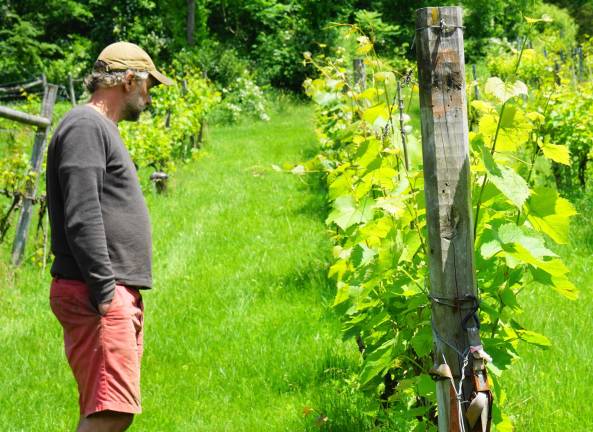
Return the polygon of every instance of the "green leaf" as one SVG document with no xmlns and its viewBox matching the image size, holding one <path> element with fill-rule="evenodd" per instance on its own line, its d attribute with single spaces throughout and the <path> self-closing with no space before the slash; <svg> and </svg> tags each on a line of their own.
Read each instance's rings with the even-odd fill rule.
<svg viewBox="0 0 593 432">
<path fill-rule="evenodd" d="M 359 377 L 361 385 L 365 385 L 375 378 L 383 376 L 384 372 L 389 369 L 393 361 L 393 349 L 395 345 L 395 339 L 390 339 L 379 347 L 369 352 L 364 361 Z"/>
<path fill-rule="evenodd" d="M 473 100 L 470 105 L 474 108 L 481 114 L 496 114 L 496 110 L 493 104 L 489 102 L 480 100 Z"/>
<path fill-rule="evenodd" d="M 337 289 L 336 296 L 335 295 L 333 306 L 336 306 L 348 300 L 349 298 L 350 286 L 341 281 L 338 281 L 337 285 Z"/>
<path fill-rule="evenodd" d="M 579 292 L 575 285 L 565 276 L 552 276 L 551 278 L 553 285 L 553 289 L 566 298 L 570 300 L 576 300 L 579 296 Z"/>
<path fill-rule="evenodd" d="M 326 224 L 334 223 L 344 230 L 355 224 L 366 222 L 373 218 L 373 210 L 374 202 L 369 198 L 363 199 L 359 208 L 356 207 L 353 197 L 349 195 L 336 198 L 334 205 L 334 210 L 331 212 L 326 220 Z"/>
<path fill-rule="evenodd" d="M 529 196 L 530 190 L 526 182 L 521 176 L 511 169 L 506 167 L 497 165 L 489 151 L 486 147 L 482 147 L 482 154 L 485 167 L 489 175 L 490 181 L 514 204 L 519 208 L 521 208 Z"/>
<path fill-rule="evenodd" d="M 570 218 L 577 214 L 574 206 L 567 200 L 559 196 L 556 190 L 549 188 L 538 188 L 533 191 L 532 195 L 526 204 L 527 217 L 529 221 L 535 229 L 546 234 L 558 244 L 564 244 L 568 243 L 568 239 Z"/>
<path fill-rule="evenodd" d="M 520 339 L 528 343 L 539 347 L 545 349 L 549 348 L 552 345 L 549 339 L 545 336 L 536 332 L 528 330 L 521 329 L 519 330 L 515 330 Z"/>
<path fill-rule="evenodd" d="M 373 259 L 377 254 L 377 252 L 369 247 L 363 242 L 361 242 L 354 247 L 352 253 L 352 262 L 355 267 L 365 266 L 372 263 Z"/>
<path fill-rule="evenodd" d="M 428 355 L 432 350 L 432 332 L 430 324 L 426 324 L 420 328 L 420 330 L 415 333 L 411 340 L 411 344 L 414 350 L 419 357 L 423 357 Z"/>
<path fill-rule="evenodd" d="M 546 248 L 543 240 L 529 235 L 525 230 L 513 223 L 508 223 L 499 227 L 498 232 L 498 237 L 503 244 L 512 244 L 516 243 L 521 245 L 534 257 L 538 259 L 542 259 L 545 257 L 557 257 L 557 254 Z"/>
<path fill-rule="evenodd" d="M 404 237 L 404 248 L 399 260 L 399 262 L 411 262 L 416 253 L 419 249 L 421 245 L 421 239 L 417 231 L 411 230 L 406 233 Z"/>
<path fill-rule="evenodd" d="M 504 305 L 509 307 L 512 309 L 518 309 L 519 305 L 516 298 L 516 295 L 512 289 L 508 287 L 505 287 L 504 289 L 499 292 L 500 297 Z"/>
<path fill-rule="evenodd" d="M 417 391 L 420 396 L 425 397 L 435 402 L 435 396 L 436 388 L 434 380 L 427 374 L 420 374 L 416 379 L 416 385 Z"/>
<path fill-rule="evenodd" d="M 532 267 L 531 272 L 534 281 L 546 286 L 550 287 L 569 300 L 576 300 L 579 296 L 579 292 L 575 285 L 564 275 L 557 276 L 553 276 L 541 269 Z"/>
<path fill-rule="evenodd" d="M 360 147 L 357 152 L 357 156 L 356 163 L 361 167 L 365 168 L 375 160 L 379 154 L 382 148 L 381 143 L 376 139 L 371 139 L 364 142 Z"/>
<path fill-rule="evenodd" d="M 495 97 L 499 102 L 504 103 L 512 98 L 522 94 L 527 95 L 528 93 L 528 89 L 524 82 L 518 80 L 512 84 L 507 84 L 497 77 L 492 77 L 487 80 L 485 87 L 485 92 Z"/>
<path fill-rule="evenodd" d="M 545 143 L 540 146 L 542 150 L 545 157 L 554 161 L 555 162 L 566 165 L 570 165 L 570 155 L 568 147 L 564 145 L 557 145 Z"/>
<path fill-rule="evenodd" d="M 389 119 L 390 115 L 389 109 L 386 103 L 382 103 L 369 108 L 364 111 L 362 116 L 364 120 L 373 126 L 377 128 L 383 127 Z"/>
<path fill-rule="evenodd" d="M 391 196 L 387 197 L 381 197 L 377 198 L 375 206 L 378 208 L 380 208 L 389 214 L 397 218 L 398 218 L 404 213 L 405 209 L 405 203 L 403 199 L 399 196 Z"/>
</svg>

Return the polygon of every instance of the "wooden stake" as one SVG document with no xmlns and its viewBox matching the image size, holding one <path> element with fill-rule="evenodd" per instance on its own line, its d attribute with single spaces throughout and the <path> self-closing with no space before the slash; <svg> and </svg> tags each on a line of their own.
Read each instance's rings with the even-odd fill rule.
<svg viewBox="0 0 593 432">
<path fill-rule="evenodd" d="M 72 75 L 70 74 L 68 74 L 68 78 L 69 94 L 72 105 L 75 106 L 77 105 L 76 95 L 75 93 Z"/>
<path fill-rule="evenodd" d="M 48 120 L 48 124 L 44 126 L 39 126 L 35 136 L 31 162 L 30 161 L 31 168 L 30 172 L 34 175 L 34 180 L 27 183 L 26 195 L 23 201 L 23 207 L 18 221 L 16 238 L 13 244 L 12 255 L 12 264 L 16 266 L 20 265 L 22 259 L 31 218 L 32 210 L 39 181 L 39 176 L 45 151 L 46 140 L 50 127 L 53 111 L 58 89 L 57 85 L 48 84 L 45 88 L 41 112 L 41 116 Z"/>
<path fill-rule="evenodd" d="M 416 19 L 416 44 L 419 80 L 421 122 L 429 253 L 430 282 L 432 302 L 433 332 L 435 339 L 435 369 L 443 365 L 443 360 L 448 365 L 457 388 L 460 382 L 463 359 L 460 353 L 465 354 L 469 346 L 468 334 L 463 324 L 477 327 L 478 323 L 473 319 L 477 301 L 477 296 L 474 265 L 474 246 L 470 191 L 470 176 L 464 52 L 462 18 L 463 13 L 461 7 L 435 7 L 418 9 Z M 437 387 L 437 396 L 439 408 L 439 432 L 461 431 L 463 426 L 454 421 L 459 414 L 451 411 L 450 396 L 451 383 L 444 380 Z M 462 400 L 469 400 L 472 384 L 464 380 Z M 463 416 L 459 416 L 461 422 L 467 423 Z M 462 403 L 461 409 L 464 413 L 466 407 Z M 470 430 L 466 423 L 465 430 Z"/>
<path fill-rule="evenodd" d="M 472 70 L 474 85 L 474 99 L 476 100 L 480 100 L 480 95 L 477 77 L 476 66 L 475 64 L 472 64 Z"/>
<path fill-rule="evenodd" d="M 358 86 L 359 91 L 364 91 L 366 88 L 366 68 L 363 59 L 354 59 L 353 62 L 354 79 L 354 83 L 355 87 Z"/>
<path fill-rule="evenodd" d="M 208 129 L 208 125 L 204 113 L 203 113 L 200 120 L 200 129 L 199 129 L 197 138 L 196 143 L 196 148 L 201 148 L 203 143 L 206 139 Z M 208 77 L 207 70 L 204 69 L 202 72 L 202 78 L 206 80 L 207 80 Z"/>
</svg>

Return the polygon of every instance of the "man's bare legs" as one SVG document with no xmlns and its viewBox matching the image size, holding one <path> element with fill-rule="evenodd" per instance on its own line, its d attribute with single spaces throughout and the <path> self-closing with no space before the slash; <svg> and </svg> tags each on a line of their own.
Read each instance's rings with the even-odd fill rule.
<svg viewBox="0 0 593 432">
<path fill-rule="evenodd" d="M 132 424 L 133 418 L 133 414 L 116 412 L 114 411 L 102 411 L 91 415 L 88 417 L 82 417 L 77 428 L 76 432 L 123 432 Z"/>
</svg>

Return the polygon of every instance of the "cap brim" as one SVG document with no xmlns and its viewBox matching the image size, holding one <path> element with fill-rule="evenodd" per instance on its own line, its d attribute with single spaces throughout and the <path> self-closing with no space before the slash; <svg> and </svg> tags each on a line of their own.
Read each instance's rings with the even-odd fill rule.
<svg viewBox="0 0 593 432">
<path fill-rule="evenodd" d="M 149 73 L 160 83 L 164 85 L 170 85 L 175 84 L 173 80 L 167 77 L 156 70 L 149 71 Z"/>
</svg>

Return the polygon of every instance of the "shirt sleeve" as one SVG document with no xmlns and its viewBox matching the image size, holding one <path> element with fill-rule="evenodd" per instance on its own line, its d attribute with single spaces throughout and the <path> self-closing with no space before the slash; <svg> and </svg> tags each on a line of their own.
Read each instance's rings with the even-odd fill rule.
<svg viewBox="0 0 593 432">
<path fill-rule="evenodd" d="M 66 239 L 85 281 L 90 288 L 92 302 L 96 305 L 112 300 L 115 289 L 115 280 L 108 251 L 101 207 L 101 200 L 104 177 L 106 173 L 107 143 L 99 125 L 90 119 L 84 117 L 77 120 L 62 132 L 59 141 L 60 145 L 57 163 L 58 180 L 63 199 Z"/>
</svg>

